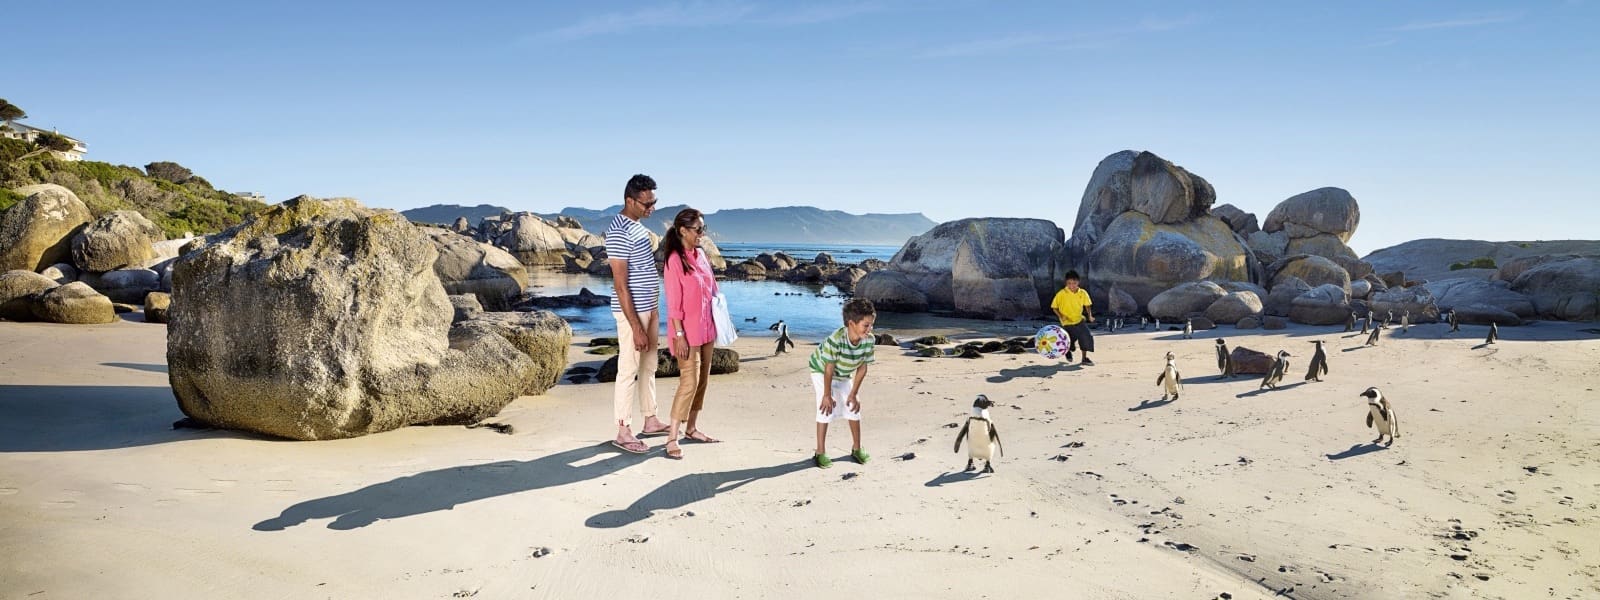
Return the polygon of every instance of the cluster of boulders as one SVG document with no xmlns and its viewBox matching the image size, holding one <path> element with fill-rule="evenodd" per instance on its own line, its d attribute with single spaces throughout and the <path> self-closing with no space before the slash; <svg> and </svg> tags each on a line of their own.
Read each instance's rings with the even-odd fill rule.
<svg viewBox="0 0 1600 600">
<path fill-rule="evenodd" d="M 1002 353 L 1007 354 L 1022 354 L 1030 351 L 1033 345 L 1033 337 L 1016 337 L 1000 340 L 973 340 L 956 344 L 944 336 L 932 335 L 911 340 L 904 345 L 912 355 L 926 358 L 951 357 L 970 359 L 982 358 L 986 354 Z M 892 338 L 879 340 L 878 345 L 899 346 Z"/>
<path fill-rule="evenodd" d="M 171 314 L 167 343 L 170 380 L 181 411 L 199 423 L 303 440 L 344 438 L 417 424 L 472 423 L 493 415 L 519 395 L 541 393 L 555 384 L 564 367 L 572 330 L 562 319 L 548 312 L 485 312 L 475 287 L 451 299 L 439 271 L 461 275 L 458 282 L 493 280 L 482 272 L 507 266 L 447 237 L 442 251 L 438 233 L 417 228 L 394 211 L 369 209 L 354 200 L 299 197 L 271 208 L 183 255 L 173 267 L 172 296 L 163 310 Z M 450 265 L 438 264 L 445 251 L 457 254 Z"/>
<path fill-rule="evenodd" d="M 887 264 L 882 261 L 871 259 L 855 265 L 838 262 L 829 252 L 819 252 L 812 260 L 803 262 L 781 251 L 772 253 L 763 253 L 741 262 L 728 265 L 721 273 L 727 278 L 737 280 L 768 280 L 807 284 L 832 284 L 843 293 L 852 293 L 859 282 L 872 271 L 883 268 Z"/>
<path fill-rule="evenodd" d="M 1214 206 L 1218 194 L 1205 179 L 1150 152 L 1123 151 L 1108 156 L 1097 166 L 1082 197 L 1071 237 L 1063 243 L 1061 231 L 1049 222 L 1030 219 L 968 219 L 947 223 L 908 241 L 887 267 L 863 278 L 856 290 L 883 310 L 908 312 L 941 311 L 980 318 L 1023 319 L 1050 316 L 1049 303 L 1069 268 L 1079 272 L 1099 314 L 1268 327 L 1282 326 L 1284 320 L 1320 326 L 1346 322 L 1352 314 L 1411 312 L 1412 323 L 1430 323 L 1452 308 L 1464 322 L 1516 324 L 1533 317 L 1592 321 L 1600 310 L 1596 281 L 1600 276 L 1600 244 L 1588 243 L 1594 252 L 1572 252 L 1568 241 L 1554 254 L 1521 242 L 1522 253 L 1485 277 L 1440 280 L 1378 269 L 1346 245 L 1360 225 L 1360 205 L 1346 189 L 1324 187 L 1286 198 L 1262 220 L 1230 204 Z M 1482 260 L 1452 265 L 1450 270 L 1480 266 Z"/>
<path fill-rule="evenodd" d="M 148 296 L 170 290 L 170 271 L 175 258 L 192 238 L 167 240 L 163 232 L 137 211 L 113 211 L 94 218 L 85 204 L 70 190 L 55 184 L 39 184 L 12 190 L 25 198 L 0 216 L 0 270 L 10 275 L 14 295 L 27 288 L 34 309 L 25 312 L 18 308 L 25 299 L 21 294 L 5 300 L 12 308 L 3 312 L 0 318 L 68 323 L 103 323 L 115 320 L 115 313 L 135 310 L 137 304 L 148 302 Z M 50 292 L 40 288 L 46 280 L 50 283 Z M 14 273 L 24 273 L 38 277 L 24 277 Z"/>
</svg>

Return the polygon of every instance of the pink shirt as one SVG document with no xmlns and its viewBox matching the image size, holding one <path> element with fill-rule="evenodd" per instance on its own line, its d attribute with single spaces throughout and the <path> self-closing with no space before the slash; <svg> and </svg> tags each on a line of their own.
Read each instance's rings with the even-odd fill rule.
<svg viewBox="0 0 1600 600">
<path fill-rule="evenodd" d="M 688 344 L 694 347 L 713 342 L 717 337 L 712 315 L 712 299 L 719 289 L 712 269 L 703 251 L 694 247 L 691 260 L 692 272 L 684 273 L 682 256 L 677 252 L 669 256 L 664 267 L 664 285 L 667 302 L 667 315 L 669 319 L 681 321 Z"/>
</svg>

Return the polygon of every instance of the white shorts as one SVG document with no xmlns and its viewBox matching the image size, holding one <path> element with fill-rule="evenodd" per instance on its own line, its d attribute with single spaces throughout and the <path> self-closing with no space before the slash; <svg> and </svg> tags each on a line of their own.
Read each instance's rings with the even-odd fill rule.
<svg viewBox="0 0 1600 600">
<path fill-rule="evenodd" d="M 853 380 L 848 378 L 843 379 L 835 377 L 832 386 L 832 395 L 835 405 L 832 412 L 828 414 L 821 413 L 824 396 L 824 378 L 823 374 L 812 372 L 811 377 L 815 393 L 815 407 L 813 411 L 817 423 L 829 424 L 837 417 L 841 417 L 851 421 L 861 421 L 860 411 L 851 412 L 846 406 Z"/>
</svg>

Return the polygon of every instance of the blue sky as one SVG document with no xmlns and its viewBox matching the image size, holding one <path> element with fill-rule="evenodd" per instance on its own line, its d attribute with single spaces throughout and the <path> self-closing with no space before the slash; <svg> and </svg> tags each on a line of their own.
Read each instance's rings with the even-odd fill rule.
<svg viewBox="0 0 1600 600">
<path fill-rule="evenodd" d="M 49 43 L 13 45 L 0 94 L 30 112 L 32 126 L 56 127 L 89 143 L 91 159 L 136 165 L 177 160 L 225 189 L 260 191 L 276 202 L 300 193 L 356 196 L 369 204 L 400 209 L 437 203 L 491 203 L 528 211 L 614 204 L 628 175 L 645 171 L 658 179 L 664 201 L 711 209 L 805 204 L 854 212 L 922 212 L 939 221 L 972 216 L 1040 217 L 1070 230 L 1087 179 L 1100 158 L 1124 148 L 1151 150 L 1211 180 L 1220 199 L 1261 215 L 1290 195 L 1328 185 L 1348 188 L 1362 204 L 1363 222 L 1352 244 L 1361 253 L 1414 238 L 1551 239 L 1600 237 L 1600 187 L 1593 182 L 1600 131 L 1600 10 L 1591 2 L 1154 3 L 882 1 L 818 3 L 710 0 L 681 2 L 219 3 L 33 2 L 6 9 L 13 23 L 71 23 Z"/>
</svg>

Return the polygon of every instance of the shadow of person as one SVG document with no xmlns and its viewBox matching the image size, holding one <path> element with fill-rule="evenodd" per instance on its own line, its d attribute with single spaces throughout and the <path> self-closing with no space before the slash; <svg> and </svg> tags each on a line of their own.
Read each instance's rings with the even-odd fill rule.
<svg viewBox="0 0 1600 600">
<path fill-rule="evenodd" d="M 375 484 L 347 493 L 301 502 L 284 509 L 279 516 L 259 522 L 252 527 L 255 531 L 279 531 L 317 519 L 335 519 L 326 526 L 335 530 L 348 530 L 367 526 L 384 519 L 395 519 L 454 508 L 459 505 L 504 495 L 575 483 L 607 475 L 648 460 L 648 456 L 622 452 L 607 442 L 557 453 L 528 461 L 507 461 L 434 470 Z M 607 453 L 607 458 L 581 465 L 575 464 Z"/>
<path fill-rule="evenodd" d="M 1142 400 L 1139 405 L 1126 409 L 1131 412 L 1146 410 L 1166 406 L 1176 401 L 1176 397 L 1172 399 L 1158 400 Z"/>
<path fill-rule="evenodd" d="M 591 528 L 615 528 L 630 525 L 650 517 L 657 511 L 673 510 L 738 488 L 758 480 L 771 478 L 811 468 L 813 464 L 811 459 L 780 465 L 711 473 L 700 473 L 685 475 L 666 483 L 637 500 L 626 508 L 599 513 L 586 520 L 585 525 Z"/>
<path fill-rule="evenodd" d="M 1063 363 L 1056 363 L 1047 365 L 1031 365 L 1013 369 L 1001 369 L 997 375 L 989 377 L 985 380 L 990 383 L 1005 383 L 1020 377 L 1047 378 L 1059 373 L 1075 370 L 1074 366 Z"/>
<path fill-rule="evenodd" d="M 976 471 L 968 471 L 966 472 L 958 472 L 944 473 L 925 483 L 925 487 L 939 487 L 947 484 L 958 483 L 977 479 L 980 474 Z"/>
<path fill-rule="evenodd" d="M 1339 453 L 1324 455 L 1331 460 L 1341 460 L 1375 452 L 1387 450 L 1389 447 L 1373 443 L 1353 445 L 1348 449 Z"/>
</svg>

